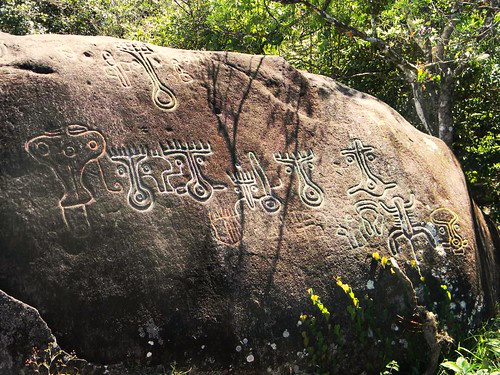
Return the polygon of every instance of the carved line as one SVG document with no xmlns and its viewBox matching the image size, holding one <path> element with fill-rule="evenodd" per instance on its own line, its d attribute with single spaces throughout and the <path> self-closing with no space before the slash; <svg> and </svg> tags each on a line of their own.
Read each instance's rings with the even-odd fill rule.
<svg viewBox="0 0 500 375">
<path fill-rule="evenodd" d="M 358 139 L 354 139 L 351 148 L 341 150 L 342 155 L 346 156 L 348 163 L 356 162 L 362 176 L 362 180 L 357 185 L 351 186 L 348 190 L 348 194 L 351 195 L 355 194 L 361 191 L 376 197 L 382 196 L 385 192 L 385 191 L 396 187 L 396 183 L 392 182 L 386 183 L 379 177 L 374 174 L 367 162 L 375 159 L 375 156 L 372 152 L 374 147 L 363 145 L 362 141 Z"/>
<path fill-rule="evenodd" d="M 108 66 L 106 70 L 107 74 L 112 77 L 118 79 L 123 87 L 127 88 L 131 86 L 131 84 L 125 72 L 122 68 L 120 64 L 116 62 L 111 52 L 109 51 L 102 51 L 102 57 Z"/>
<path fill-rule="evenodd" d="M 134 57 L 144 68 L 150 79 L 153 84 L 152 99 L 155 105 L 159 108 L 166 111 L 172 111 L 176 109 L 177 105 L 177 100 L 174 94 L 159 78 L 152 64 L 147 55 L 152 54 L 153 50 L 144 44 L 140 43 L 120 43 L 116 45 L 120 51 L 128 53 Z M 168 99 L 165 101 L 161 99 L 162 94 Z"/>
<path fill-rule="evenodd" d="M 299 196 L 303 203 L 309 206 L 317 208 L 321 206 L 324 200 L 324 194 L 321 188 L 317 184 L 313 182 L 310 173 L 314 166 L 313 162 L 315 156 L 312 150 L 290 154 L 288 153 L 283 154 L 279 153 L 274 153 L 274 158 L 276 162 L 283 164 L 287 166 L 285 170 L 286 173 L 291 174 L 295 172 L 298 178 L 298 184 Z"/>
<path fill-rule="evenodd" d="M 430 220 L 437 228 L 439 234 L 447 240 L 442 241 L 443 248 L 452 249 L 455 255 L 465 255 L 465 249 L 468 245 L 468 240 L 464 239 L 459 233 L 460 227 L 458 223 L 458 215 L 450 209 L 442 207 L 435 210 L 430 214 Z"/>
</svg>

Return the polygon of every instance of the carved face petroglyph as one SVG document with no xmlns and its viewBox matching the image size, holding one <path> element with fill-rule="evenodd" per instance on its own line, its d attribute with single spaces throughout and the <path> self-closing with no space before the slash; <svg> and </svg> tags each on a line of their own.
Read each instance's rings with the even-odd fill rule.
<svg viewBox="0 0 500 375">
<path fill-rule="evenodd" d="M 460 235 L 460 227 L 457 222 L 458 220 L 458 215 L 446 208 L 438 208 L 431 213 L 430 218 L 432 223 L 436 226 L 439 239 L 444 248 L 451 248 L 455 254 L 463 254 L 465 249 L 469 242 Z"/>
<path fill-rule="evenodd" d="M 82 176 L 85 166 L 92 161 L 98 159 L 104 154 L 106 142 L 102 134 L 96 131 L 90 131 L 87 127 L 79 125 L 70 125 L 65 129 L 39 136 L 32 139 L 26 143 L 25 148 L 36 160 L 50 167 L 59 179 L 64 188 L 64 194 L 60 201 L 61 207 L 69 207 L 86 204 L 92 201 L 92 195 L 84 185 L 82 180 Z"/>
</svg>

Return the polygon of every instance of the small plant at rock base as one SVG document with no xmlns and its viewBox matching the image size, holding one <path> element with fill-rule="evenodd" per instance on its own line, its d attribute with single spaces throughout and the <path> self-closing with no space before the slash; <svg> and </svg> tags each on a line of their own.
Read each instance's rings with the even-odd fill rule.
<svg viewBox="0 0 500 375">
<path fill-rule="evenodd" d="M 474 335 L 464 341 L 472 345 L 471 350 L 459 345 L 456 351 L 458 357 L 454 360 L 445 360 L 440 365 L 441 369 L 439 375 L 455 374 L 486 375 L 500 375 L 500 315 L 497 315 L 493 321 L 483 327 Z"/>
<path fill-rule="evenodd" d="M 69 362 L 77 358 L 74 353 L 69 354 L 60 348 L 55 341 L 51 341 L 45 350 L 40 350 L 33 346 L 31 356 L 25 361 L 25 365 L 33 374 L 52 375 L 79 375 L 79 370 L 73 367 L 68 366 Z"/>
<path fill-rule="evenodd" d="M 399 364 L 394 360 L 393 360 L 386 364 L 384 371 L 379 373 L 381 374 L 379 375 L 392 375 L 394 371 L 397 372 L 399 372 Z"/>
</svg>

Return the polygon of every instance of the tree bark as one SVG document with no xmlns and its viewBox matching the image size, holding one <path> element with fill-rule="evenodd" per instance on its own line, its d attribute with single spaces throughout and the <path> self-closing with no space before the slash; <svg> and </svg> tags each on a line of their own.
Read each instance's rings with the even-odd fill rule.
<svg viewBox="0 0 500 375">
<path fill-rule="evenodd" d="M 453 80 L 449 77 L 445 77 L 441 83 L 439 96 L 438 99 L 438 114 L 439 138 L 442 140 L 451 148 L 453 140 L 454 130 L 454 123 L 452 110 L 453 102 L 452 94 L 453 86 Z"/>
</svg>

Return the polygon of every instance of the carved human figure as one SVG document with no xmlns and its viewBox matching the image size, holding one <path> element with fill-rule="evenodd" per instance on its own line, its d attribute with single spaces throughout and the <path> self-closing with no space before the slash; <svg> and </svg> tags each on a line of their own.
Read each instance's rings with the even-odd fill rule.
<svg viewBox="0 0 500 375">
<path fill-rule="evenodd" d="M 70 125 L 67 128 L 35 137 L 26 143 L 25 148 L 36 160 L 50 167 L 63 185 L 64 189 L 64 194 L 60 201 L 61 207 L 68 207 L 87 204 L 91 202 L 93 198 L 91 194 L 82 181 L 82 176 L 86 165 L 92 161 L 101 157 L 105 152 L 106 143 L 102 134 L 96 131 L 91 131 L 87 127 L 79 125 Z"/>
<path fill-rule="evenodd" d="M 212 153 L 210 144 L 201 142 L 191 142 L 191 143 L 174 140 L 161 145 L 161 152 L 163 156 L 169 158 L 169 160 L 174 159 L 173 163 L 179 171 L 178 173 L 168 174 L 167 172 L 166 178 L 169 185 L 173 187 L 176 193 L 180 195 L 187 193 L 194 199 L 200 202 L 205 202 L 209 200 L 213 194 L 213 190 L 223 190 L 227 187 L 222 184 L 212 184 L 204 174 L 203 167 L 207 159 Z M 172 181 L 172 176 L 183 176 L 187 174 L 188 182 L 176 183 Z"/>
<path fill-rule="evenodd" d="M 341 150 L 341 154 L 345 156 L 348 163 L 356 163 L 361 173 L 362 179 L 358 184 L 353 186 L 348 189 L 348 194 L 352 195 L 361 191 L 373 196 L 378 197 L 382 196 L 386 190 L 393 188 L 397 185 L 395 182 L 386 183 L 379 177 L 374 174 L 370 167 L 369 162 L 375 160 L 375 156 L 372 152 L 374 147 L 363 145 L 362 141 L 358 139 L 354 139 L 351 147 Z"/>
<path fill-rule="evenodd" d="M 430 216 L 431 222 L 436 226 L 439 239 L 439 241 L 445 249 L 449 249 L 453 250 L 454 254 L 463 255 L 465 249 L 468 245 L 468 241 L 459 234 L 460 230 L 460 227 L 457 222 L 458 220 L 458 215 L 452 211 L 446 208 L 438 208 L 431 213 Z"/>
<path fill-rule="evenodd" d="M 243 170 L 241 166 L 237 164 L 235 173 L 228 173 L 229 177 L 235 186 L 235 192 L 241 196 L 235 206 L 236 211 L 240 211 L 240 201 L 244 201 L 250 209 L 255 210 L 256 208 L 256 204 L 259 203 L 264 210 L 269 213 L 276 213 L 281 207 L 281 201 L 274 194 L 268 179 L 262 167 L 253 152 L 249 152 L 248 156 L 251 163 L 252 169 L 248 172 Z"/>
<path fill-rule="evenodd" d="M 59 202 L 63 215 L 63 219 L 69 228 L 82 235 L 89 229 L 85 205 L 92 203 L 93 196 L 84 184 L 82 179 L 85 168 L 90 162 L 98 160 L 105 152 L 106 143 L 102 134 L 97 131 L 90 130 L 86 127 L 81 125 L 69 125 L 68 127 L 33 138 L 25 144 L 26 151 L 38 161 L 51 169 L 62 184 L 64 192 Z"/>
<path fill-rule="evenodd" d="M 107 74 L 118 79 L 123 87 L 130 87 L 131 85 L 129 80 L 124 70 L 120 65 L 120 64 L 116 62 L 111 52 L 109 51 L 102 51 L 102 57 L 108 66 L 106 70 Z"/>
<path fill-rule="evenodd" d="M 144 182 L 139 172 L 140 164 L 143 161 L 148 157 L 148 151 L 145 147 L 139 146 L 130 146 L 126 147 L 112 147 L 109 151 L 109 156 L 113 161 L 118 163 L 117 172 L 119 176 L 128 177 L 130 185 L 127 197 L 129 205 L 133 208 L 140 211 L 145 211 L 151 208 L 154 202 L 154 193 Z"/>
<path fill-rule="evenodd" d="M 381 206 L 389 213 L 393 214 L 396 223 L 396 227 L 390 231 L 388 239 L 388 245 L 392 255 L 397 255 L 400 251 L 398 240 L 402 238 L 408 243 L 412 251 L 414 258 L 416 258 L 413 245 L 413 239 L 419 236 L 424 236 L 434 249 L 436 248 L 437 244 L 432 234 L 425 225 L 417 224 L 413 224 L 408 211 L 413 208 L 414 200 L 414 196 L 410 195 L 409 201 L 404 201 L 402 197 L 397 196 L 393 197 L 391 206 L 386 205 L 384 202 L 380 202 Z"/>
<path fill-rule="evenodd" d="M 320 207 L 324 199 L 324 194 L 321 188 L 317 184 L 312 181 L 311 172 L 314 167 L 313 163 L 315 156 L 312 150 L 308 151 L 300 152 L 291 154 L 287 153 L 283 154 L 279 153 L 274 153 L 274 159 L 279 163 L 286 165 L 285 172 L 289 174 L 296 173 L 298 184 L 299 196 L 306 205 L 313 207 Z"/>
<path fill-rule="evenodd" d="M 153 85 L 152 96 L 153 103 L 159 108 L 166 111 L 174 111 L 177 105 L 177 100 L 173 92 L 161 81 L 156 72 L 151 61 L 148 56 L 152 54 L 153 50 L 145 44 L 139 43 L 124 42 L 117 44 L 118 50 L 125 52 L 133 56 L 138 63 L 142 65 L 149 77 Z"/>
</svg>

